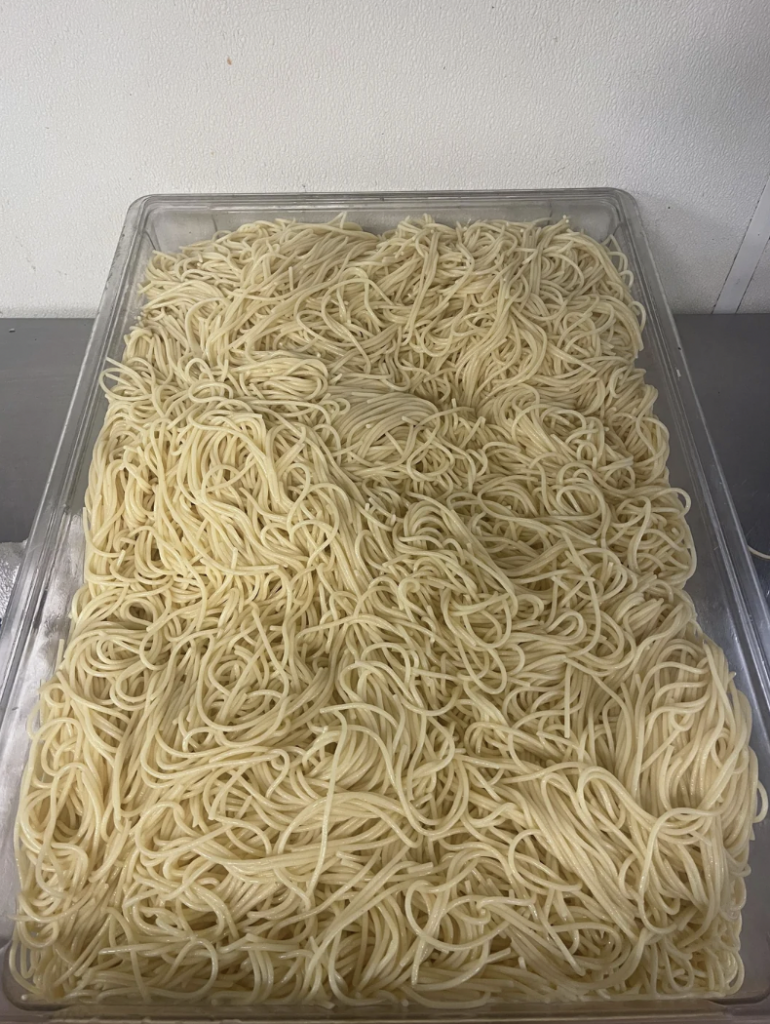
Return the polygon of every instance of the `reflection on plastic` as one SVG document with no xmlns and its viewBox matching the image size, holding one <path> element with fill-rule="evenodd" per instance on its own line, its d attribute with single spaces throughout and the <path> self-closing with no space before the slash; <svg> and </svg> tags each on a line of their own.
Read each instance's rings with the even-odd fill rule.
<svg viewBox="0 0 770 1024">
<path fill-rule="evenodd" d="M 5 543 L 0 545 L 0 626 L 9 602 L 11 593 L 24 552 L 24 543 Z"/>
</svg>

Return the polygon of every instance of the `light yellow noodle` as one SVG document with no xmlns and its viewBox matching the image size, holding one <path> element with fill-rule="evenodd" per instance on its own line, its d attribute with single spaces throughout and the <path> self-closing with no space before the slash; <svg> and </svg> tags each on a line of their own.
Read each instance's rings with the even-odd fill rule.
<svg viewBox="0 0 770 1024">
<path fill-rule="evenodd" d="M 653 413 L 654 392 L 636 366 L 643 310 L 631 300 L 625 258 L 566 226 L 480 222 L 452 228 L 423 219 L 377 237 L 350 224 L 258 223 L 151 261 L 141 318 L 108 378 L 109 409 L 90 466 L 85 584 L 74 599 L 70 637 L 54 678 L 45 684 L 16 824 L 21 885 L 13 960 L 15 976 L 34 997 L 71 1002 L 137 999 L 238 1004 L 305 1001 L 334 1005 L 385 1000 L 476 1005 L 493 998 L 569 999 L 726 994 L 741 988 L 740 918 L 752 825 L 766 809 L 749 740 L 750 714 L 719 649 L 700 632 L 684 586 L 694 567 L 685 496 L 667 481 L 667 431 Z"/>
</svg>

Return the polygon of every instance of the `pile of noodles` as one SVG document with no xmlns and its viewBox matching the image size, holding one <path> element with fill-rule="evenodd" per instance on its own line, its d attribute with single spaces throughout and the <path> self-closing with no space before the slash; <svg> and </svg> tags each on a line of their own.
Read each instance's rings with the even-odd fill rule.
<svg viewBox="0 0 770 1024">
<path fill-rule="evenodd" d="M 724 994 L 741 987 L 740 918 L 752 825 L 765 808 L 749 738 L 750 714 L 719 649 L 699 631 L 684 585 L 694 567 L 684 494 L 668 485 L 666 430 L 653 413 L 654 392 L 635 365 L 643 313 L 631 300 L 624 258 L 567 226 L 481 222 L 447 227 L 425 219 L 377 236 L 350 224 L 258 223 L 151 261 L 140 320 L 109 377 L 109 407 L 91 466 L 85 584 L 74 600 L 71 634 L 54 678 L 45 684 L 16 826 L 21 885 L 14 955 L 15 975 L 35 997 L 76 1002 L 100 1000 L 357 1003 L 384 1000 L 475 1005 L 490 999 L 568 999 Z"/>
</svg>

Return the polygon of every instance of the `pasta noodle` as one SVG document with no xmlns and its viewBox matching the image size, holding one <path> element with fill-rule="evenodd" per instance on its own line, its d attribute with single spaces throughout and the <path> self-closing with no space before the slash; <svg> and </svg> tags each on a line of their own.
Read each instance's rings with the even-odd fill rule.
<svg viewBox="0 0 770 1024">
<path fill-rule="evenodd" d="M 378 236 L 351 224 L 256 223 L 151 261 L 142 313 L 107 381 L 108 413 L 93 454 L 88 494 L 85 583 L 73 601 L 71 632 L 55 675 L 44 687 L 16 825 L 21 888 L 13 954 L 14 974 L 31 996 L 51 1001 L 313 1002 L 331 1006 L 384 1000 L 474 1006 L 491 999 L 543 1000 L 727 994 L 741 986 L 740 915 L 752 828 L 767 806 L 749 743 L 750 713 L 718 647 L 701 633 L 684 586 L 694 567 L 685 494 L 668 483 L 666 429 L 653 413 L 654 391 L 635 364 L 643 318 L 623 255 L 560 223 L 440 225 L 425 217 Z"/>
</svg>

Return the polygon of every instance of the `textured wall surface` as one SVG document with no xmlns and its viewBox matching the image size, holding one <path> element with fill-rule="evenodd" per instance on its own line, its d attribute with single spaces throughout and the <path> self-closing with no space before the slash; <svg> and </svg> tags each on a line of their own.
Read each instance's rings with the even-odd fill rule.
<svg viewBox="0 0 770 1024">
<path fill-rule="evenodd" d="M 319 0 L 121 0 L 0 0 L 3 56 L 0 75 L 0 314 L 90 314 L 97 304 L 127 205 L 140 194 L 157 191 L 249 191 L 531 187 L 613 185 L 637 196 L 668 296 L 676 310 L 709 311 L 717 297 L 770 170 L 770 19 L 766 0 Z M 753 307 L 770 308 L 766 290 Z"/>
</svg>

